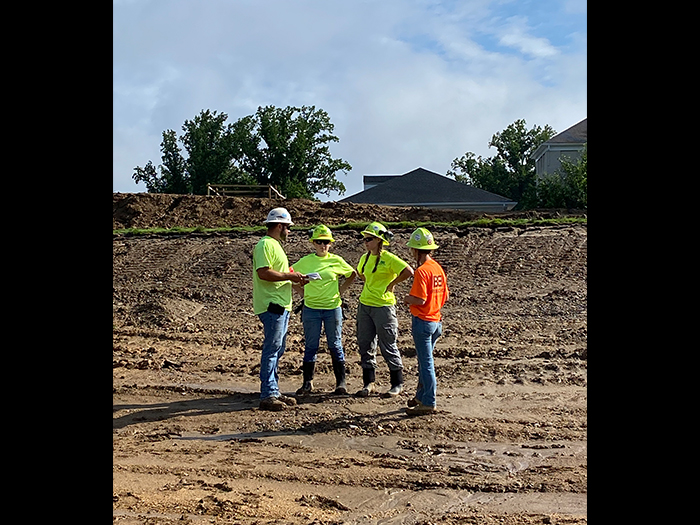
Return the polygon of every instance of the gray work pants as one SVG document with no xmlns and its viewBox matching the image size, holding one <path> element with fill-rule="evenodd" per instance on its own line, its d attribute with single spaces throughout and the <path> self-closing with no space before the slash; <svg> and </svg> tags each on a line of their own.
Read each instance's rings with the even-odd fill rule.
<svg viewBox="0 0 700 525">
<path fill-rule="evenodd" d="M 357 339 L 361 360 L 362 368 L 377 368 L 376 355 L 377 339 L 382 354 L 390 370 L 394 371 L 403 369 L 402 359 L 397 345 L 398 333 L 398 322 L 395 306 L 371 307 L 358 302 L 357 325 Z"/>
</svg>

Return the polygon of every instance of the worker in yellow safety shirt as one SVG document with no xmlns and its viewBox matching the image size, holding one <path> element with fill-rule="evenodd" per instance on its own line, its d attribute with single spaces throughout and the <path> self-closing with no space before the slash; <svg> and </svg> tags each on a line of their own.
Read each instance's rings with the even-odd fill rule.
<svg viewBox="0 0 700 525">
<path fill-rule="evenodd" d="M 363 388 L 355 394 L 366 398 L 374 389 L 376 370 L 376 347 L 378 341 L 381 352 L 389 368 L 391 386 L 386 395 L 395 397 L 403 390 L 403 364 L 397 344 L 398 334 L 398 323 L 394 290 L 395 285 L 413 276 L 413 270 L 410 265 L 394 254 L 382 248 L 389 245 L 393 235 L 385 226 L 378 222 L 372 222 L 361 232 L 367 252 L 361 256 L 357 268 L 358 275 L 364 284 L 359 298 L 357 316 L 357 339 L 363 373 Z"/>
<path fill-rule="evenodd" d="M 284 208 L 275 208 L 269 212 L 265 222 L 267 229 L 266 235 L 259 240 L 253 251 L 253 309 L 263 325 L 264 335 L 260 365 L 261 398 L 259 407 L 263 410 L 279 411 L 296 404 L 296 399 L 280 393 L 278 383 L 278 368 L 280 359 L 285 352 L 289 318 L 292 305 L 292 283 L 303 286 L 309 282 L 303 274 L 293 271 L 289 266 L 287 257 L 281 243 L 285 241 L 293 223 L 289 212 Z"/>
<path fill-rule="evenodd" d="M 336 384 L 334 394 L 346 394 L 346 372 L 345 357 L 342 344 L 342 325 L 343 319 L 341 294 L 352 284 L 356 277 L 356 272 L 341 256 L 331 253 L 331 243 L 335 242 L 330 229 L 322 224 L 310 230 L 310 240 L 315 252 L 302 258 L 292 266 L 294 271 L 307 275 L 309 282 L 305 286 L 295 285 L 294 289 L 303 296 L 304 302 L 302 313 L 302 321 L 305 339 L 305 349 L 302 368 L 303 372 L 303 383 L 301 388 L 296 391 L 297 395 L 305 395 L 312 392 L 315 367 L 320 341 L 322 325 L 325 330 L 327 343 L 331 355 Z M 339 283 L 340 276 L 344 277 L 343 283 Z"/>
</svg>

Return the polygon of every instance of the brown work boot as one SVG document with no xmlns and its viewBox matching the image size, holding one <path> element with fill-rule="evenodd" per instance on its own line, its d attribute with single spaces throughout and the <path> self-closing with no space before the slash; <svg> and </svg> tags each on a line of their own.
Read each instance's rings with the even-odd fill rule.
<svg viewBox="0 0 700 525">
<path fill-rule="evenodd" d="M 432 406 L 425 405 L 418 400 L 416 405 L 412 407 L 407 407 L 405 410 L 408 415 L 417 415 L 430 414 L 435 412 L 436 408 Z"/>
<path fill-rule="evenodd" d="M 286 409 L 287 405 L 275 397 L 270 397 L 265 399 L 261 400 L 259 406 L 260 410 L 277 411 L 281 411 Z"/>
<path fill-rule="evenodd" d="M 282 402 L 288 406 L 294 406 L 297 404 L 297 400 L 295 398 L 287 396 L 280 394 L 278 398 L 277 399 Z"/>
</svg>

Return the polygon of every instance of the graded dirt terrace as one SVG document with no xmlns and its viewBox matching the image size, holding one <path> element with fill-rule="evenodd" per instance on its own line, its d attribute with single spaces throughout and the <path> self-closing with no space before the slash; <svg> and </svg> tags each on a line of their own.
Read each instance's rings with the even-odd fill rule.
<svg viewBox="0 0 700 525">
<path fill-rule="evenodd" d="M 212 234 L 113 236 L 113 521 L 122 524 L 376 524 L 587 523 L 587 225 L 432 229 L 440 248 L 434 256 L 446 270 L 451 297 L 443 310 L 444 332 L 435 349 L 439 410 L 430 416 L 408 417 L 403 410 L 416 388 L 417 374 L 408 307 L 399 305 L 399 345 L 404 359 L 405 390 L 398 398 L 335 396 L 330 357 L 323 338 L 313 385 L 318 391 L 282 413 L 258 410 L 261 322 L 252 314 L 251 255 L 260 233 L 233 232 Z M 265 199 L 114 194 L 113 228 L 146 227 L 260 225 L 269 209 L 281 203 Z M 465 220 L 465 213 L 293 200 L 284 203 L 298 226 L 380 220 Z M 304 340 L 299 314 L 293 313 L 280 372 L 281 391 L 291 396 L 300 385 Z M 350 393 L 362 387 L 355 331 L 355 313 L 361 286 L 358 282 L 344 296 L 344 344 Z M 356 230 L 336 230 L 332 250 L 354 266 L 365 249 Z M 303 231 L 293 231 L 284 246 L 291 264 L 312 251 Z M 405 244 L 412 229 L 397 229 L 390 250 L 412 264 Z M 380 393 L 389 389 L 389 374 L 384 360 L 378 355 L 377 379 Z M 397 285 L 397 298 L 408 293 L 409 282 Z"/>
</svg>

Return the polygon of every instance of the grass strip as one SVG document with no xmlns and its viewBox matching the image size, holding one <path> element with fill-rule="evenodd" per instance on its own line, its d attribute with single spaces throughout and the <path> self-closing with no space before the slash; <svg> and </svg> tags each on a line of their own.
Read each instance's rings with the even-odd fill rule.
<svg viewBox="0 0 700 525">
<path fill-rule="evenodd" d="M 471 227 L 484 228 L 517 227 L 587 224 L 587 217 L 562 217 L 545 219 L 529 218 L 511 219 L 489 218 L 481 218 L 473 221 L 435 222 L 410 221 L 390 222 L 382 222 L 390 229 L 414 229 L 419 227 L 432 228 L 467 228 Z M 198 226 L 196 227 L 147 228 L 130 228 L 113 230 L 113 236 L 166 235 L 180 235 L 198 233 L 204 234 L 242 232 L 266 232 L 266 226 L 244 226 L 209 228 Z M 361 231 L 370 221 L 365 222 L 351 222 L 334 225 L 326 225 L 332 230 L 352 230 Z M 308 231 L 309 226 L 292 226 L 291 231 Z"/>
</svg>

